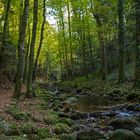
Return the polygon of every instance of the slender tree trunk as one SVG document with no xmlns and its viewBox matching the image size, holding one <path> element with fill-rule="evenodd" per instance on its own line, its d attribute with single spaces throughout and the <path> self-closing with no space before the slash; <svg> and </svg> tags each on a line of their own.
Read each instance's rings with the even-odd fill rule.
<svg viewBox="0 0 140 140">
<path fill-rule="evenodd" d="M 125 42 L 124 40 L 125 36 L 124 25 L 124 0 L 118 0 L 118 9 L 119 23 L 119 35 L 118 33 L 119 39 L 119 74 L 118 81 L 120 82 L 124 82 L 125 80 L 125 75 L 124 68 L 125 64 L 124 51 Z"/>
<path fill-rule="evenodd" d="M 41 51 L 43 39 L 44 28 L 45 28 L 46 17 L 45 13 L 46 15 L 46 5 L 45 4 L 46 0 L 43 0 L 43 18 L 41 30 L 40 38 L 39 47 L 38 48 L 36 57 L 34 65 L 33 76 L 33 80 L 34 82 L 36 78 L 34 77 L 36 77 L 36 73 L 38 62 L 39 56 Z"/>
<path fill-rule="evenodd" d="M 135 86 L 134 84 L 135 88 L 136 88 L 140 89 L 140 0 L 135 0 L 136 15 L 136 53 L 135 68 Z"/>
<path fill-rule="evenodd" d="M 0 56 L 1 54 L 2 48 L 4 47 L 6 39 L 7 29 L 8 22 L 9 12 L 10 8 L 11 0 L 8 0 L 7 3 L 7 4 L 5 12 L 4 23 L 3 28 L 2 41 L 2 46 L 0 46 Z"/>
<path fill-rule="evenodd" d="M 94 13 L 93 6 L 93 0 L 90 1 L 91 5 L 92 13 L 94 18 L 95 18 L 97 25 L 98 29 L 98 33 L 99 45 L 101 49 L 101 71 L 102 75 L 101 79 L 104 80 L 108 79 L 107 78 L 107 66 L 106 53 L 106 49 L 104 40 L 104 36 L 103 27 L 100 16 L 98 13 Z"/>
<path fill-rule="evenodd" d="M 106 50 L 104 40 L 104 34 L 102 25 L 100 17 L 98 14 L 94 14 L 94 15 L 98 28 L 99 32 L 98 30 L 99 45 L 101 49 L 101 65 L 102 69 L 101 67 L 102 76 L 102 80 L 106 80 L 107 76 L 107 65 L 106 54 Z"/>
<path fill-rule="evenodd" d="M 1 43 L 0 46 L 0 69 L 1 67 L 0 72 L 0 85 L 2 82 L 2 76 L 4 72 L 4 62 L 3 51 L 6 44 L 6 40 L 7 36 L 6 37 L 7 33 L 7 29 L 8 21 L 10 6 L 11 0 L 8 0 L 7 3 L 6 7 L 5 8 L 5 12 L 4 23 L 3 27 L 2 40 L 0 43 Z"/>
<path fill-rule="evenodd" d="M 26 29 L 28 16 L 29 4 L 29 0 L 25 0 L 24 3 L 24 8 L 23 13 L 20 19 L 19 32 L 18 47 L 18 61 L 17 66 L 16 81 L 15 88 L 14 90 L 13 97 L 18 99 L 21 91 L 21 86 L 23 81 L 23 77 L 24 63 L 24 47 L 25 43 Z"/>
<path fill-rule="evenodd" d="M 27 75 L 28 65 L 28 58 L 29 54 L 30 40 L 31 36 L 30 33 L 30 25 L 28 25 L 28 32 L 29 36 L 28 37 L 28 41 L 26 50 L 25 63 L 24 71 L 23 80 L 24 85 L 25 84 L 27 79 Z"/>
<path fill-rule="evenodd" d="M 68 20 L 69 34 L 69 38 L 70 52 L 70 57 L 71 67 L 70 65 L 71 69 L 71 71 L 70 69 L 72 75 L 73 63 L 73 54 L 72 43 L 72 39 L 71 26 L 71 19 L 70 10 L 70 6 L 69 1 L 67 1 L 67 5 L 68 15 Z"/>
<path fill-rule="evenodd" d="M 66 42 L 65 28 L 65 26 L 64 19 L 62 10 L 60 11 L 61 13 L 61 22 L 62 30 L 63 40 L 63 44 L 64 48 L 63 46 L 64 50 L 64 55 L 65 59 L 64 57 L 65 61 L 64 59 L 65 62 L 65 66 L 67 71 L 67 73 L 69 73 L 69 69 L 68 58 L 68 50 Z M 68 76 L 65 77 L 68 78 Z"/>
<path fill-rule="evenodd" d="M 28 79 L 27 82 L 27 95 L 25 96 L 29 97 L 33 97 L 34 96 L 33 93 L 34 95 L 33 88 L 33 73 L 34 59 L 34 50 L 36 38 L 36 30 L 37 26 L 38 14 L 38 0 L 34 0 L 34 4 L 33 17 L 33 21 L 32 36 L 30 48 L 29 61 Z"/>
</svg>

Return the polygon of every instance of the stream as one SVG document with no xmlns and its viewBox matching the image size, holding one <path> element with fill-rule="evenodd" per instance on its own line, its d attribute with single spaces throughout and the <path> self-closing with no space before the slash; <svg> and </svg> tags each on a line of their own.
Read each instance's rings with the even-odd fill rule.
<svg viewBox="0 0 140 140">
<path fill-rule="evenodd" d="M 71 118 L 76 120 L 76 123 L 80 125 L 81 125 L 81 129 L 93 128 L 98 131 L 103 132 L 101 133 L 107 134 L 110 129 L 108 129 L 107 125 L 109 121 L 115 118 L 134 118 L 139 116 L 140 114 L 140 109 L 139 111 L 140 105 L 140 104 L 136 102 L 124 101 L 123 99 L 119 98 L 114 98 L 106 96 L 102 97 L 98 96 L 87 96 L 81 95 L 77 98 L 79 99 L 73 104 L 69 104 L 71 105 L 69 106 L 72 110 L 72 112 L 76 112 L 78 117 L 78 113 L 81 114 L 79 118 L 75 116 L 75 118 L 71 115 L 72 116 Z"/>
</svg>

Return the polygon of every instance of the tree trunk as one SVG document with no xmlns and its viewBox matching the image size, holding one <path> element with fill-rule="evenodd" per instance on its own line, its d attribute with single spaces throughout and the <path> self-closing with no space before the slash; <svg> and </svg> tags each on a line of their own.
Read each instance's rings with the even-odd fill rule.
<svg viewBox="0 0 140 140">
<path fill-rule="evenodd" d="M 25 43 L 26 29 L 28 16 L 29 4 L 29 0 L 25 0 L 24 3 L 24 8 L 23 13 L 20 19 L 19 32 L 18 47 L 18 60 L 17 67 L 16 80 L 15 87 L 13 95 L 13 97 L 18 99 L 21 91 L 21 86 L 23 81 L 23 77 L 24 63 L 24 47 Z"/>
<path fill-rule="evenodd" d="M 135 67 L 135 86 L 134 84 L 135 88 L 136 88 L 140 89 L 140 0 L 135 0 L 136 15 L 136 57 L 135 64 L 136 62 Z"/>
<path fill-rule="evenodd" d="M 46 12 L 46 8 L 45 4 L 46 0 L 43 0 L 43 18 L 41 30 L 40 38 L 39 47 L 38 48 L 36 57 L 34 65 L 33 76 L 33 80 L 34 82 L 36 78 L 34 77 L 36 77 L 36 73 L 37 69 L 38 61 L 41 50 L 43 40 L 43 36 L 44 30 L 46 19 L 46 14 L 45 16 Z"/>
<path fill-rule="evenodd" d="M 0 46 L 0 56 L 1 54 L 2 48 L 4 47 L 6 39 L 7 30 L 8 20 L 10 7 L 11 0 L 8 0 L 7 3 L 6 9 L 5 12 L 4 23 L 3 28 L 2 41 L 2 46 Z"/>
<path fill-rule="evenodd" d="M 124 25 L 124 0 L 118 0 L 118 9 L 119 23 L 119 35 L 118 33 L 119 41 L 119 74 L 118 81 L 120 82 L 124 82 L 125 80 L 125 76 L 124 67 L 125 63 L 124 52 L 125 41 L 124 40 L 125 36 Z"/>
<path fill-rule="evenodd" d="M 34 95 L 33 88 L 33 73 L 34 59 L 34 50 L 36 38 L 36 30 L 37 26 L 38 12 L 38 0 L 34 0 L 34 4 L 33 17 L 33 21 L 32 36 L 30 48 L 29 61 L 28 79 L 27 82 L 27 92 L 26 96 L 28 97 L 32 97 L 34 96 L 33 93 Z"/>
<path fill-rule="evenodd" d="M 30 33 L 30 23 L 28 26 L 28 33 L 29 33 L 27 46 L 26 50 L 25 63 L 24 71 L 23 80 L 24 85 L 25 84 L 27 79 L 27 75 L 28 65 L 28 58 L 29 54 L 30 40 L 30 36 L 31 38 Z"/>
<path fill-rule="evenodd" d="M 94 14 L 94 17 L 96 21 L 98 28 L 99 32 L 98 30 L 99 45 L 101 49 L 101 66 L 102 80 L 106 80 L 107 76 L 107 65 L 106 54 L 106 50 L 104 40 L 104 34 L 102 25 L 100 17 L 98 14 Z"/>
<path fill-rule="evenodd" d="M 3 51 L 6 44 L 6 40 L 7 36 L 6 37 L 7 33 L 7 29 L 8 21 L 10 6 L 11 0 L 8 0 L 7 3 L 5 11 L 4 23 L 3 28 L 2 39 L 1 43 L 3 44 L 0 44 L 0 69 L 1 67 L 0 72 L 0 85 L 2 82 L 2 76 L 4 72 L 4 64 Z"/>
</svg>

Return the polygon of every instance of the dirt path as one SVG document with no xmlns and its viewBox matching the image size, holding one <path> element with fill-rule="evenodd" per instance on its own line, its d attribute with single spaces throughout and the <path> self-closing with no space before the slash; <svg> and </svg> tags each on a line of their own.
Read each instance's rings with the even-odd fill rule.
<svg viewBox="0 0 140 140">
<path fill-rule="evenodd" d="M 14 91 L 14 83 L 11 82 L 7 80 L 8 81 L 4 81 L 6 82 L 2 85 L 1 84 L 0 91 L 0 115 L 4 113 L 2 112 L 4 112 L 6 108 L 9 104 L 11 100 L 12 95 Z M 26 89 L 25 85 L 22 85 L 22 92 L 25 92 L 26 90 Z"/>
</svg>

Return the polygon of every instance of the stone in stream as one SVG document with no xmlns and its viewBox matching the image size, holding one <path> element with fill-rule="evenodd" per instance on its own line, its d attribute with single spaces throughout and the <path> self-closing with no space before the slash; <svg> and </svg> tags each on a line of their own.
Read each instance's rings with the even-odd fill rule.
<svg viewBox="0 0 140 140">
<path fill-rule="evenodd" d="M 104 139 L 105 138 L 103 134 L 93 129 L 86 129 L 82 131 L 77 134 L 77 140 L 93 140 Z"/>
<path fill-rule="evenodd" d="M 70 97 L 68 98 L 63 102 L 67 104 L 72 104 L 78 101 L 79 100 L 75 97 Z"/>
<path fill-rule="evenodd" d="M 109 138 L 109 140 L 136 140 L 135 137 L 135 135 L 132 131 L 123 129 L 118 129 L 116 130 L 115 130 Z"/>
<path fill-rule="evenodd" d="M 131 120 L 127 118 L 116 118 L 118 119 L 114 119 L 109 122 L 108 125 L 114 127 L 114 129 L 123 129 L 134 130 L 135 128 L 140 126 L 140 124 L 136 121 L 132 119 Z"/>
<path fill-rule="evenodd" d="M 133 130 L 136 135 L 140 136 L 140 127 L 138 127 Z"/>
</svg>

